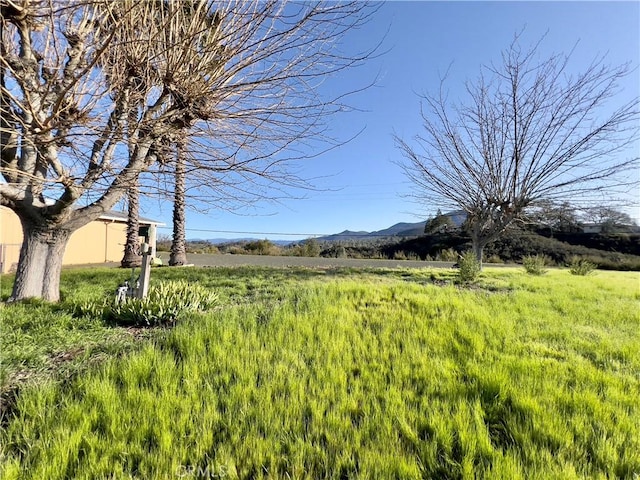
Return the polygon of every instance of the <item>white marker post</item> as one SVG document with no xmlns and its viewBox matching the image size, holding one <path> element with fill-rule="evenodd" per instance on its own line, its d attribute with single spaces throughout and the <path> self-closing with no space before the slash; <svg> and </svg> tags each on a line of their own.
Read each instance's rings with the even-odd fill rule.
<svg viewBox="0 0 640 480">
<path fill-rule="evenodd" d="M 149 247 L 149 243 L 142 243 L 142 262 L 140 278 L 140 284 L 137 293 L 137 298 L 145 298 L 148 292 L 149 286 L 151 263 L 152 255 L 153 253 Z"/>
</svg>

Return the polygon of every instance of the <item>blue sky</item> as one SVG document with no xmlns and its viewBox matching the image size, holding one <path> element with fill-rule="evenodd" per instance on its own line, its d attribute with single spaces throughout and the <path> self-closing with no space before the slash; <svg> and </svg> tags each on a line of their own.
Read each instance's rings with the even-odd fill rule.
<svg viewBox="0 0 640 480">
<path fill-rule="evenodd" d="M 567 53 L 578 43 L 570 65 L 578 72 L 599 54 L 607 54 L 607 62 L 615 66 L 630 60 L 637 70 L 640 56 L 640 2 L 385 2 L 369 24 L 349 35 L 342 50 L 359 50 L 374 45 L 386 34 L 382 48 L 386 53 L 358 68 L 331 79 L 326 88 L 350 90 L 376 80 L 376 85 L 353 97 L 349 102 L 356 110 L 336 116 L 331 121 L 332 133 L 345 139 L 364 129 L 357 138 L 336 149 L 296 166 L 304 177 L 324 177 L 314 182 L 319 191 L 291 191 L 296 198 L 273 203 L 258 204 L 252 215 L 241 215 L 213 209 L 205 215 L 192 211 L 187 212 L 187 238 L 227 238 L 248 237 L 297 240 L 315 234 L 330 234 L 346 230 L 379 230 L 398 222 L 416 222 L 425 219 L 433 211 L 415 203 L 406 197 L 412 188 L 393 161 L 401 158 L 392 138 L 393 132 L 408 140 L 421 130 L 419 94 L 438 90 L 440 76 L 449 69 L 447 84 L 452 95 L 461 95 L 464 80 L 476 78 L 482 65 L 498 60 L 502 49 L 507 48 L 515 33 L 524 29 L 522 44 L 527 45 L 537 41 L 546 33 L 540 49 L 541 54 Z M 154 200 L 144 203 L 142 215 L 165 221 L 168 227 L 159 233 L 170 234 L 171 203 Z M 640 72 L 636 70 L 627 78 L 621 100 L 640 96 Z M 640 200 L 634 198 L 635 206 L 629 213 L 640 219 Z M 237 232 L 259 232 L 251 235 Z M 302 234 L 296 236 L 281 233 Z"/>
</svg>

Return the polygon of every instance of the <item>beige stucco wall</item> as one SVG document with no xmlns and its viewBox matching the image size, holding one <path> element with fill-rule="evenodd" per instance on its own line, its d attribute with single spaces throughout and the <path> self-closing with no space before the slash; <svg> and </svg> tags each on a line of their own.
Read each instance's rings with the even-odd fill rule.
<svg viewBox="0 0 640 480">
<path fill-rule="evenodd" d="M 20 249 L 22 241 L 22 228 L 18 217 L 9 209 L 0 206 L 0 273 L 5 273 L 12 270 L 16 267 L 19 256 Z"/>
<path fill-rule="evenodd" d="M 104 220 L 96 220 L 79 229 L 71 235 L 63 260 L 63 264 L 67 265 L 110 262 L 118 262 L 122 259 L 126 233 L 126 224 Z M 0 259 L 0 273 L 5 273 L 15 269 L 18 261 L 22 238 L 22 229 L 18 217 L 10 210 L 4 207 L 0 207 L 0 244 L 2 248 Z"/>
<path fill-rule="evenodd" d="M 99 220 L 97 220 L 86 225 L 72 234 L 63 259 L 63 264 L 66 265 L 111 262 L 118 262 L 122 260 L 124 249 L 124 245 L 126 238 L 126 224 Z"/>
</svg>

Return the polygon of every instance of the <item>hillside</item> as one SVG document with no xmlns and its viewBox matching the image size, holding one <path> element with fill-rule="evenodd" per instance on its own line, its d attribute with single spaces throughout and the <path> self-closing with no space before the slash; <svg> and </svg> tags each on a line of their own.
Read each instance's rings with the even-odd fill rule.
<svg viewBox="0 0 640 480">
<path fill-rule="evenodd" d="M 395 237 L 410 237 L 423 235 L 425 230 L 426 221 L 423 221 L 414 223 L 404 222 L 397 223 L 387 228 L 371 232 L 363 231 L 354 231 L 346 230 L 340 233 L 316 238 L 317 241 L 324 242 L 330 242 L 350 240 L 376 240 Z M 461 211 L 453 211 L 444 215 L 451 217 L 452 222 L 456 227 L 460 227 L 464 222 L 466 218 L 466 214 Z"/>
<path fill-rule="evenodd" d="M 519 262 L 527 255 L 545 254 L 554 264 L 566 264 L 574 256 L 585 257 L 603 269 L 626 270 L 640 270 L 640 234 L 573 234 L 562 238 L 566 240 L 570 239 L 571 243 L 529 232 L 520 231 L 511 233 L 485 247 L 485 257 L 507 262 Z M 390 258 L 398 257 L 400 255 L 413 256 L 423 259 L 440 257 L 443 251 L 452 251 L 459 253 L 471 248 L 470 238 L 458 233 L 453 234 L 424 235 L 420 237 L 388 244 L 380 248 L 380 255 Z"/>
</svg>

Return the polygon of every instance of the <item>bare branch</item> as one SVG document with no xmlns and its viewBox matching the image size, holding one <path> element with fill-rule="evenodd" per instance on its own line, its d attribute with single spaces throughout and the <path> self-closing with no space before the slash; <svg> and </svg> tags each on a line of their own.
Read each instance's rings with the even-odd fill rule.
<svg viewBox="0 0 640 480">
<path fill-rule="evenodd" d="M 464 210 L 468 215 L 475 247 L 480 259 L 482 247 L 502 233 L 511 223 L 523 217 L 527 208 L 553 198 L 561 199 L 638 183 L 638 178 L 627 174 L 638 166 L 639 156 L 621 157 L 639 138 L 640 99 L 636 97 L 612 110 L 610 104 L 618 92 L 620 81 L 630 73 L 628 65 L 613 67 L 605 66 L 603 58 L 596 58 L 581 74 L 568 75 L 569 56 L 556 55 L 539 61 L 537 50 L 539 43 L 529 50 L 522 50 L 517 36 L 510 47 L 502 53 L 502 65 L 485 68 L 476 82 L 466 84 L 470 102 L 462 105 L 450 105 L 443 96 L 426 96 L 422 99 L 425 136 L 417 136 L 412 145 L 397 137 L 396 142 L 405 159 L 400 165 L 417 187 L 416 196 L 424 201 Z"/>
</svg>

